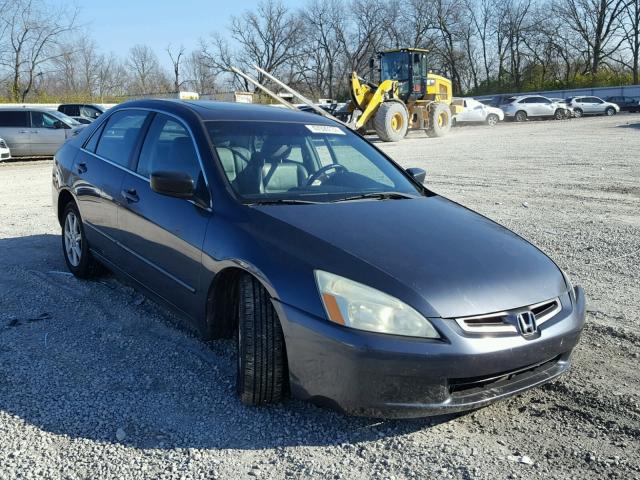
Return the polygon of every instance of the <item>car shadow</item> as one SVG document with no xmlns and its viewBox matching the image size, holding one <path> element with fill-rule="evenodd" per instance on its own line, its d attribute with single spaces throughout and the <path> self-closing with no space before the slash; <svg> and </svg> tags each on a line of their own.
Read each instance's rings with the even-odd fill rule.
<svg viewBox="0 0 640 480">
<path fill-rule="evenodd" d="M 636 122 L 638 123 L 629 123 L 618 125 L 617 124 L 617 128 L 627 128 L 640 129 L 640 122 Z"/>
<path fill-rule="evenodd" d="M 80 280 L 67 273 L 62 255 L 59 236 L 46 234 L 0 239 L 0 334 L 0 410 L 4 417 L 15 417 L 41 430 L 63 436 L 148 449 L 196 448 L 207 449 L 267 449 L 298 445 L 327 446 L 387 439 L 433 427 L 459 416 L 450 415 L 414 420 L 381 420 L 352 417 L 296 400 L 287 400 L 278 405 L 259 407 L 244 407 L 235 396 L 235 349 L 232 341 L 203 342 L 192 335 L 179 318 L 105 271 L 91 280 Z"/>
</svg>

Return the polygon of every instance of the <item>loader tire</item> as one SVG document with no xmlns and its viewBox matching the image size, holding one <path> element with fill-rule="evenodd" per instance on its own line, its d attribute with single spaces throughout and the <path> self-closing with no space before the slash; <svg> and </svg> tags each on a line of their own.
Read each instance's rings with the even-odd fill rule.
<svg viewBox="0 0 640 480">
<path fill-rule="evenodd" d="M 451 111 L 448 105 L 443 103 L 434 103 L 429 112 L 429 127 L 427 130 L 427 135 L 431 137 L 441 137 L 447 135 L 451 129 L 452 119 Z"/>
<path fill-rule="evenodd" d="M 379 138 L 385 142 L 396 142 L 402 140 L 406 135 L 409 122 L 408 112 L 402 103 L 394 101 L 381 103 L 374 117 L 374 128 Z"/>
</svg>

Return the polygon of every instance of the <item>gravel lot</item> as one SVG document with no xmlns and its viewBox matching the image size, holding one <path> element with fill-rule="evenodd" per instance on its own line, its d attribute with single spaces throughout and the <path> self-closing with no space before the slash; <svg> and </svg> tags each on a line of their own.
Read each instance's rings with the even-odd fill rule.
<svg viewBox="0 0 640 480">
<path fill-rule="evenodd" d="M 234 350 L 231 342 L 202 343 L 188 332 L 177 318 L 106 273 L 94 281 L 79 281 L 66 273 L 57 224 L 50 205 L 50 161 L 16 162 L 0 166 L 0 478 L 317 478 L 321 479 L 420 478 L 496 479 L 501 478 L 640 478 L 640 232 L 640 115 L 623 114 L 613 117 L 455 128 L 450 136 L 434 140 L 417 133 L 400 143 L 380 145 L 404 166 L 419 166 L 428 170 L 427 183 L 434 190 L 508 226 L 544 249 L 587 291 L 588 321 L 570 373 L 546 386 L 469 414 L 412 421 L 380 421 L 351 417 L 292 400 L 269 408 L 245 408 L 234 397 Z"/>
</svg>

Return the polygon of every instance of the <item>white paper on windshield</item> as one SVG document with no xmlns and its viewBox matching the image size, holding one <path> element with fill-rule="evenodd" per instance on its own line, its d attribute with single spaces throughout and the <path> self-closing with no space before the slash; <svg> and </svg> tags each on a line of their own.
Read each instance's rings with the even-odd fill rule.
<svg viewBox="0 0 640 480">
<path fill-rule="evenodd" d="M 325 134 L 345 135 L 345 132 L 338 127 L 325 125 L 305 125 L 307 129 L 309 129 L 312 133 Z"/>
</svg>

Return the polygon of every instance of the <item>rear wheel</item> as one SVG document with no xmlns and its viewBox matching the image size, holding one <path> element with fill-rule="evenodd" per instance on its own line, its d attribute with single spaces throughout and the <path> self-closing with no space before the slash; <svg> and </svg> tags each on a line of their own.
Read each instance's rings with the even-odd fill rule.
<svg viewBox="0 0 640 480">
<path fill-rule="evenodd" d="M 614 108 L 613 107 L 609 107 L 605 110 L 605 114 L 608 116 L 612 116 L 615 115 L 616 112 Z"/>
<path fill-rule="evenodd" d="M 580 108 L 576 108 L 574 111 L 574 114 L 576 118 L 580 118 L 584 115 L 582 110 Z"/>
<path fill-rule="evenodd" d="M 284 339 L 280 323 L 268 293 L 256 279 L 249 275 L 245 275 L 240 279 L 239 294 L 237 349 L 237 391 L 243 404 L 250 405 L 258 405 L 281 401 L 286 388 L 286 359 Z"/>
<path fill-rule="evenodd" d="M 557 109 L 554 114 L 554 118 L 557 120 L 562 120 L 567 117 L 566 116 L 565 111 L 562 109 Z"/>
<path fill-rule="evenodd" d="M 81 217 L 77 207 L 74 202 L 69 202 L 64 209 L 62 220 L 62 244 L 65 261 L 70 272 L 77 277 L 82 278 L 90 277 L 94 273 L 96 265 L 95 260 L 92 258 L 86 238 Z"/>
<path fill-rule="evenodd" d="M 432 137 L 441 137 L 449 133 L 452 123 L 451 111 L 448 105 L 443 103 L 432 103 L 429 112 L 429 127 L 427 131 L 427 134 Z"/>
<path fill-rule="evenodd" d="M 494 126 L 498 123 L 499 119 L 498 115 L 494 114 L 489 114 L 486 119 L 486 123 L 490 126 Z"/>
<path fill-rule="evenodd" d="M 374 128 L 380 139 L 386 142 L 395 142 L 399 141 L 406 136 L 409 120 L 407 111 L 402 103 L 395 101 L 383 102 L 379 107 L 374 118 Z"/>
<path fill-rule="evenodd" d="M 524 111 L 518 111 L 515 115 L 515 120 L 518 122 L 523 122 L 527 120 L 527 113 Z"/>
</svg>

